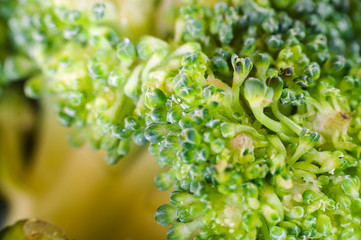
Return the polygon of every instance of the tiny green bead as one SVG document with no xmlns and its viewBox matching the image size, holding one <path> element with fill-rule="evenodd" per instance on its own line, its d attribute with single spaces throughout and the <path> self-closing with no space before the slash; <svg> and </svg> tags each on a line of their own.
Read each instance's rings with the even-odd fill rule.
<svg viewBox="0 0 361 240">
<path fill-rule="evenodd" d="M 359 195 L 359 185 L 358 188 L 349 176 L 347 176 L 341 183 L 341 187 L 344 193 L 346 194 L 354 197 L 358 197 Z"/>
<path fill-rule="evenodd" d="M 151 57 L 153 53 L 158 51 L 165 55 L 168 51 L 168 43 L 160 39 L 150 36 L 143 36 L 139 41 L 136 47 L 136 49 L 138 56 L 142 59 L 147 59 Z"/>
<path fill-rule="evenodd" d="M 109 135 L 105 135 L 102 140 L 101 143 L 101 147 L 102 149 L 107 151 L 111 151 L 118 145 L 119 141 L 118 139 L 114 138 L 113 138 Z"/>
<path fill-rule="evenodd" d="M 268 37 L 265 41 L 268 47 L 271 51 L 274 51 L 280 49 L 284 46 L 284 42 L 281 38 L 281 37 L 276 35 L 272 35 Z"/>
<path fill-rule="evenodd" d="M 135 132 L 132 137 L 133 140 L 135 144 L 139 145 L 140 146 L 144 145 L 148 142 L 147 141 L 144 135 L 144 131 L 140 130 L 136 132 Z"/>
<path fill-rule="evenodd" d="M 168 173 L 169 172 L 161 172 L 163 173 L 158 173 L 155 177 L 154 181 L 157 188 L 162 191 L 165 191 L 172 187 L 173 183 L 173 181 L 170 177 Z"/>
<path fill-rule="evenodd" d="M 124 121 L 125 127 L 133 131 L 136 131 L 140 129 L 141 125 L 137 119 L 133 117 L 129 117 L 129 116 L 124 119 Z"/>
<path fill-rule="evenodd" d="M 223 122 L 220 126 L 221 133 L 224 138 L 233 138 L 236 134 L 234 125 L 231 124 L 226 122 Z"/>
<path fill-rule="evenodd" d="M 105 5 L 106 4 L 98 3 L 93 6 L 93 13 L 96 20 L 100 20 L 104 17 L 105 11 Z"/>
<path fill-rule="evenodd" d="M 320 214 L 317 218 L 316 224 L 316 228 L 318 232 L 325 236 L 329 235 L 331 233 L 332 225 L 330 217 L 324 214 Z"/>
<path fill-rule="evenodd" d="M 200 202 L 196 202 L 196 203 L 191 204 L 189 210 L 191 217 L 194 219 L 204 214 L 204 208 Z"/>
<path fill-rule="evenodd" d="M 250 182 L 249 182 L 242 184 L 242 189 L 245 195 L 252 198 L 258 198 L 259 190 L 258 192 L 258 187 L 254 184 Z"/>
<path fill-rule="evenodd" d="M 57 117 L 59 122 L 62 126 L 66 127 L 70 127 L 72 125 L 73 119 L 72 117 L 65 113 L 61 112 L 57 115 Z"/>
<path fill-rule="evenodd" d="M 207 85 L 209 84 L 205 85 L 202 88 L 202 92 L 203 96 L 205 99 L 209 99 L 210 97 L 216 93 L 217 88 L 213 85 Z"/>
<path fill-rule="evenodd" d="M 195 154 L 193 150 L 185 150 L 187 149 L 184 150 L 179 152 L 178 155 L 180 160 L 185 163 L 189 164 L 194 162 L 195 160 Z"/>
<path fill-rule="evenodd" d="M 110 73 L 107 81 L 110 86 L 119 87 L 120 87 L 124 85 L 127 79 L 129 74 L 129 70 L 121 68 L 114 68 Z"/>
<path fill-rule="evenodd" d="M 299 219 L 303 217 L 304 215 L 304 208 L 303 208 L 300 206 L 296 206 L 294 207 L 289 211 L 288 216 L 292 219 Z"/>
<path fill-rule="evenodd" d="M 163 140 L 164 138 L 164 134 L 166 130 L 164 125 L 155 123 L 151 123 L 153 124 L 148 125 L 145 131 L 144 135 L 145 139 L 151 143 L 157 143 Z"/>
<path fill-rule="evenodd" d="M 148 152 L 153 156 L 159 156 L 160 154 L 160 143 L 150 143 L 148 148 Z"/>
<path fill-rule="evenodd" d="M 269 224 L 274 225 L 281 221 L 281 217 L 277 211 L 270 206 L 266 204 L 264 204 L 261 208 L 262 213 L 266 220 Z"/>
<path fill-rule="evenodd" d="M 161 156 L 156 160 L 158 165 L 162 168 L 164 168 L 168 166 L 172 163 L 172 159 L 166 156 Z"/>
<path fill-rule="evenodd" d="M 339 239 L 344 239 L 344 240 L 348 239 L 352 239 L 353 235 L 354 237 L 354 232 L 355 232 L 353 228 L 351 227 L 352 228 L 347 228 L 342 230 L 341 234 L 341 238 Z"/>
<path fill-rule="evenodd" d="M 167 112 L 166 120 L 171 123 L 176 123 L 180 121 L 182 117 L 182 114 L 180 110 L 176 109 L 171 109 L 171 110 Z"/>
<path fill-rule="evenodd" d="M 118 125 L 114 125 L 113 127 L 112 125 L 112 136 L 119 139 L 126 139 L 130 137 L 132 133 L 130 130 L 122 126 Z"/>
<path fill-rule="evenodd" d="M 167 239 L 172 240 L 188 240 L 193 231 L 194 231 L 200 226 L 199 221 L 193 221 L 195 222 L 185 223 L 176 223 L 171 226 L 168 230 L 167 235 Z"/>
<path fill-rule="evenodd" d="M 117 148 L 117 152 L 120 156 L 124 156 L 128 154 L 130 149 L 130 140 L 126 139 L 122 140 L 121 141 L 120 139 L 119 144 Z"/>
<path fill-rule="evenodd" d="M 311 203 L 312 202 L 316 199 L 316 193 L 314 191 L 310 190 L 306 190 L 302 195 L 303 201 L 307 204 Z"/>
<path fill-rule="evenodd" d="M 187 128 L 182 131 L 180 137 L 181 135 L 181 141 L 182 145 L 186 148 L 193 148 L 194 145 L 198 145 L 200 143 L 201 139 L 200 135 L 199 134 L 196 129 L 192 128 Z"/>
<path fill-rule="evenodd" d="M 329 183 L 329 177 L 325 175 L 321 175 L 318 179 L 320 181 L 321 185 L 328 185 Z"/>
<path fill-rule="evenodd" d="M 111 151 L 113 152 L 108 152 L 105 158 L 106 163 L 110 165 L 114 165 L 123 157 L 116 152 L 117 151 Z"/>
<path fill-rule="evenodd" d="M 39 98 L 41 91 L 42 78 L 38 77 L 35 77 L 28 79 L 25 84 L 24 91 L 25 91 L 25 95 L 30 98 L 35 99 Z"/>
<path fill-rule="evenodd" d="M 167 112 L 165 108 L 163 107 L 157 107 L 153 109 L 152 109 L 150 113 L 149 114 L 151 118 L 152 122 L 159 123 L 164 123 L 166 122 Z"/>
<path fill-rule="evenodd" d="M 175 221 L 177 217 L 177 208 L 172 205 L 168 204 L 164 204 L 158 208 L 154 215 L 154 217 L 158 224 L 163 225 L 168 225 L 174 222 L 176 222 Z"/>
<path fill-rule="evenodd" d="M 208 145 L 204 145 L 197 147 L 195 151 L 195 157 L 196 161 L 207 161 L 209 157 L 209 150 L 207 146 Z"/>
<path fill-rule="evenodd" d="M 147 92 L 145 95 L 145 102 L 147 106 L 151 109 L 155 108 L 156 107 L 164 107 L 166 103 L 167 99 L 167 97 L 164 93 L 163 91 L 158 88 L 156 88 L 152 90 Z"/>
<path fill-rule="evenodd" d="M 273 226 L 270 230 L 270 236 L 272 240 L 285 240 L 287 236 L 287 235 L 286 231 L 282 228 L 275 226 Z"/>
<path fill-rule="evenodd" d="M 183 192 L 175 191 L 171 193 L 170 198 L 170 203 L 175 206 L 181 206 L 191 204 L 194 202 L 196 202 L 196 198 L 191 194 L 187 192 Z"/>
<path fill-rule="evenodd" d="M 134 61 L 136 57 L 136 48 L 128 38 L 125 38 L 124 40 L 117 45 L 117 56 L 120 61 L 121 65 L 125 67 L 128 67 L 133 64 Z"/>
<path fill-rule="evenodd" d="M 211 142 L 211 148 L 212 152 L 216 153 L 220 153 L 224 150 L 225 146 L 225 141 L 219 138 L 215 139 L 215 140 Z"/>
<path fill-rule="evenodd" d="M 202 181 L 194 180 L 191 183 L 190 188 L 190 192 L 194 194 L 194 195 L 199 197 L 206 193 L 206 183 Z"/>
</svg>

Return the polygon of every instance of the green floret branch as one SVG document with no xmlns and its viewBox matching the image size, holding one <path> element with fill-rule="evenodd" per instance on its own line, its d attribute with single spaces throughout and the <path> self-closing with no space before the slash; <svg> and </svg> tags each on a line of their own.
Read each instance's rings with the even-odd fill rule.
<svg viewBox="0 0 361 240">
<path fill-rule="evenodd" d="M 106 14 L 111 6 L 96 4 L 90 12 L 74 10 L 49 2 L 29 1 L 16 7 L 14 15 L 9 20 L 14 44 L 23 56 L 32 59 L 38 70 L 26 83 L 25 93 L 34 99 L 48 93 L 53 96 L 60 124 L 74 129 L 68 140 L 76 147 L 88 142 L 92 149 L 107 150 L 106 162 L 113 165 L 129 152 L 132 144 L 147 145 L 150 154 L 157 157 L 157 163 L 165 170 L 155 176 L 155 184 L 162 192 L 171 189 L 170 203 L 160 206 L 155 213 L 155 220 L 162 225 L 169 225 L 168 239 L 230 239 L 351 239 L 361 239 L 361 200 L 360 177 L 361 138 L 359 133 L 361 124 L 360 77 L 359 17 L 357 11 L 361 6 L 358 1 L 269 0 L 265 1 L 244 0 L 240 1 L 184 1 L 177 9 L 173 40 L 163 37 L 146 35 L 137 40 L 124 37 L 114 24 L 108 24 L 115 16 Z M 30 19 L 31 26 L 25 25 L 24 18 Z M 350 43 L 352 51 L 345 48 Z"/>
</svg>

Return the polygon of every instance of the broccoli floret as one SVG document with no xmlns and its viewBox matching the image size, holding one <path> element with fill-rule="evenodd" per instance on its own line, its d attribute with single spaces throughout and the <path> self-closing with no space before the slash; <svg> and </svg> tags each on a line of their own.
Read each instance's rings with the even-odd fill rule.
<svg viewBox="0 0 361 240">
<path fill-rule="evenodd" d="M 149 153 L 158 157 L 157 163 L 167 170 L 155 176 L 155 184 L 162 192 L 173 187 L 170 203 L 159 207 L 155 214 L 156 221 L 162 225 L 169 225 L 168 239 L 188 239 L 192 234 L 198 239 L 360 239 L 361 205 L 360 177 L 361 137 L 360 63 L 359 28 L 361 3 L 356 0 L 335 1 L 331 0 L 268 0 L 218 1 L 185 1 L 177 8 L 173 39 L 146 35 L 137 40 L 127 38 L 110 22 L 113 15 L 107 15 L 110 6 L 98 3 L 91 11 L 70 9 L 51 2 L 29 1 L 16 7 L 15 14 L 9 19 L 14 43 L 22 55 L 32 59 L 41 73 L 27 82 L 26 93 L 31 97 L 39 97 L 45 89 L 54 96 L 59 119 L 62 124 L 75 128 L 70 140 L 75 146 L 87 141 L 94 150 L 101 148 L 109 152 L 105 160 L 112 165 L 129 152 L 130 142 L 140 145 L 148 144 Z"/>
</svg>

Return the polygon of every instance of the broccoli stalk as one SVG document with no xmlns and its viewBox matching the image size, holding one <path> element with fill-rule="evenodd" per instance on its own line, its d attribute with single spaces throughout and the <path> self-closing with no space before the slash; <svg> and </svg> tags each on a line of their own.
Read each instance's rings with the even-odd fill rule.
<svg viewBox="0 0 361 240">
<path fill-rule="evenodd" d="M 274 92 L 272 88 L 268 88 L 265 83 L 258 79 L 253 78 L 247 80 L 245 84 L 244 91 L 244 95 L 248 102 L 256 119 L 262 124 L 271 130 L 277 133 L 287 133 L 290 131 L 280 123 L 270 118 L 263 112 L 265 107 L 271 103 L 273 98 Z"/>
</svg>

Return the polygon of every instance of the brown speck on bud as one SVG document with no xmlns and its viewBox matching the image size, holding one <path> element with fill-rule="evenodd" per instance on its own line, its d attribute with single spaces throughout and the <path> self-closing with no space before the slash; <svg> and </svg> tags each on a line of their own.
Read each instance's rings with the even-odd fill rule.
<svg viewBox="0 0 361 240">
<path fill-rule="evenodd" d="M 278 75 L 281 77 L 286 77 L 286 78 L 291 76 L 293 74 L 294 70 L 294 68 L 292 67 L 289 67 L 285 68 L 280 68 L 280 70 Z"/>
<path fill-rule="evenodd" d="M 247 149 L 253 149 L 252 140 L 253 139 L 246 134 L 242 133 L 243 134 L 236 135 L 231 141 L 231 146 L 234 148 L 240 149 L 241 151 L 242 152 L 246 150 Z"/>
<path fill-rule="evenodd" d="M 344 120 L 350 120 L 351 117 L 350 114 L 342 111 L 340 112 L 339 113 L 340 117 Z"/>
</svg>

